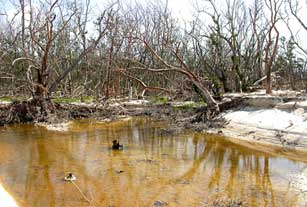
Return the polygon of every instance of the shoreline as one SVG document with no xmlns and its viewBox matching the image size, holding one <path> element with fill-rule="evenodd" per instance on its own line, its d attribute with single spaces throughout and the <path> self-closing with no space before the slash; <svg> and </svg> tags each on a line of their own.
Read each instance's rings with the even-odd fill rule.
<svg viewBox="0 0 307 207">
<path fill-rule="evenodd" d="M 298 146 L 292 147 L 294 146 L 287 146 L 281 143 L 278 138 L 276 138 L 275 134 L 267 130 L 262 130 L 258 128 L 259 132 L 251 133 L 250 132 L 255 130 L 255 128 L 245 127 L 246 131 L 240 130 L 242 131 L 234 130 L 232 125 L 230 126 L 226 126 L 222 128 L 217 128 L 213 129 L 203 130 L 203 133 L 214 134 L 222 137 L 227 140 L 231 142 L 254 150 L 268 153 L 276 156 L 280 156 L 289 157 L 294 160 L 307 162 L 307 151 L 306 146 L 307 148 L 307 143 Z M 259 136 L 262 134 L 262 137 Z"/>
<path fill-rule="evenodd" d="M 229 99 L 229 109 L 224 111 L 213 120 L 205 122 L 192 122 L 197 114 L 200 106 L 196 107 L 195 102 L 188 101 L 184 102 L 180 101 L 176 101 L 159 104 L 150 103 L 148 100 L 129 100 L 125 99 L 109 100 L 108 102 L 87 104 L 81 103 L 63 104 L 59 104 L 56 114 L 51 114 L 48 122 L 33 122 L 33 124 L 44 126 L 48 129 L 57 131 L 66 130 L 70 121 L 77 119 L 92 118 L 98 121 L 113 121 L 122 119 L 124 117 L 134 117 L 145 116 L 160 120 L 164 120 L 169 122 L 170 126 L 167 133 L 175 134 L 187 129 L 197 132 L 217 134 L 223 136 L 227 139 L 235 140 L 234 142 L 244 142 L 279 147 L 286 150 L 296 150 L 307 154 L 307 99 L 304 94 L 284 94 L 273 96 L 265 96 L 259 93 L 239 94 L 226 94 L 223 99 Z M 2 114 L 6 112 L 10 104 L 9 102 L 0 102 L 0 114 L 3 107 Z M 230 105 L 238 99 L 235 106 Z M 194 108 L 190 106 L 194 104 Z"/>
<path fill-rule="evenodd" d="M 225 124 L 221 127 L 213 128 L 204 131 L 209 133 L 220 134 L 228 138 L 269 146 L 274 146 L 279 147 L 285 150 L 296 150 L 307 154 L 307 98 L 306 93 L 290 91 L 274 91 L 272 95 L 266 95 L 264 91 L 257 91 L 259 92 L 240 94 L 236 93 L 232 94 L 225 94 L 224 98 L 232 100 L 238 97 L 242 99 L 241 104 L 235 107 L 225 111 L 220 115 L 220 119 L 224 120 Z"/>
</svg>

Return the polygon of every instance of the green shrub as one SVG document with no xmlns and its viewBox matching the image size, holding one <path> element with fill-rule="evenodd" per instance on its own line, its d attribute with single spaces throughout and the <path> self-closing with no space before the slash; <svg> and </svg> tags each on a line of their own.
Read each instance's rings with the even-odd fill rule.
<svg viewBox="0 0 307 207">
<path fill-rule="evenodd" d="M 0 97 L 0 101 L 5 101 L 12 102 L 14 99 L 12 97 L 4 96 L 2 97 Z"/>
<path fill-rule="evenodd" d="M 188 104 L 184 104 L 179 106 L 175 106 L 173 107 L 175 111 L 179 111 L 177 110 L 184 111 L 189 111 L 193 110 L 196 106 L 196 104 L 194 103 L 186 103 Z"/>
<path fill-rule="evenodd" d="M 198 107 L 204 106 L 207 105 L 203 102 L 188 102 L 186 103 L 182 103 L 181 105 L 177 105 L 173 106 L 173 109 L 176 111 L 189 111 L 193 110 Z"/>
<path fill-rule="evenodd" d="M 81 97 L 81 102 L 86 103 L 91 103 L 95 101 L 95 98 L 91 96 L 85 96 Z"/>
<path fill-rule="evenodd" d="M 151 100 L 152 103 L 157 104 L 164 104 L 168 103 L 168 98 L 165 96 L 155 96 L 157 97 L 153 97 Z"/>
<path fill-rule="evenodd" d="M 56 103 L 69 103 L 76 102 L 80 102 L 80 99 L 75 97 L 62 97 L 60 98 L 55 98 L 52 100 Z"/>
</svg>

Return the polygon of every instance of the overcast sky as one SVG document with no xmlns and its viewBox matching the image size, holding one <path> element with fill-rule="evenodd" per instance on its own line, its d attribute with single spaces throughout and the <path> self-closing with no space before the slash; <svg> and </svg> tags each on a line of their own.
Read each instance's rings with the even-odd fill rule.
<svg viewBox="0 0 307 207">
<path fill-rule="evenodd" d="M 190 18 L 191 20 L 193 15 L 192 15 L 195 10 L 195 0 L 168 0 L 169 7 L 171 10 L 172 8 L 173 13 L 176 17 L 189 20 Z M 290 16 L 289 24 L 292 29 L 293 29 L 294 33 L 294 34 L 298 34 L 298 38 L 306 50 L 307 48 L 307 31 L 303 29 L 303 27 L 299 24 L 297 20 L 296 20 Z M 307 25 L 307 0 L 298 0 L 301 8 L 299 13 L 301 18 L 306 25 Z M 278 27 L 281 36 L 289 37 L 291 35 L 290 34 L 287 27 L 283 21 L 280 21 L 277 27 Z M 216 0 L 215 2 L 220 5 L 219 6 L 218 8 L 222 7 L 227 4 L 222 4 L 227 0 Z M 245 0 L 244 2 L 248 8 L 250 5 L 254 1 L 252 0 Z M 198 2 L 204 2 L 204 0 L 198 0 Z M 167 0 L 161 0 L 166 2 Z M 286 8 L 282 8 L 283 10 Z"/>
<path fill-rule="evenodd" d="M 164 2 L 168 2 L 168 6 L 171 10 L 174 16 L 179 19 L 183 21 L 187 21 L 191 20 L 193 16 L 193 12 L 195 12 L 195 4 L 196 0 L 158 0 Z M 307 48 L 307 31 L 302 28 L 297 21 L 292 18 L 289 23 L 289 24 L 294 31 L 294 33 L 300 33 L 299 37 L 304 48 Z M 0 0 L 0 13 L 5 12 L 12 16 L 17 12 L 11 8 L 4 6 L 8 4 L 9 0 Z M 307 25 L 307 0 L 298 0 L 301 8 L 300 16 Z M 280 35 L 288 37 L 289 33 L 285 24 L 280 21 L 278 25 L 278 29 L 280 30 Z M 103 9 L 104 5 L 101 3 L 107 1 L 95 0 L 91 0 L 92 5 L 94 10 L 97 8 Z M 218 9 L 224 7 L 226 0 L 214 0 L 218 5 Z M 156 0 L 125 0 L 124 3 L 127 3 L 128 1 L 133 2 L 137 1 L 138 2 L 144 2 L 149 1 L 155 4 Z M 254 0 L 245 0 L 244 2 L 246 6 L 250 6 L 250 3 Z M 197 2 L 203 3 L 206 0 L 197 0 Z M 108 0 L 111 1 L 113 0 Z"/>
</svg>

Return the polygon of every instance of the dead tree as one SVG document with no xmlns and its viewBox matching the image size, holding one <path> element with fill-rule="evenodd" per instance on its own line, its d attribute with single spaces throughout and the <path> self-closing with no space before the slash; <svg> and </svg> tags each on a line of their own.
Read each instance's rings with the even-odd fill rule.
<svg viewBox="0 0 307 207">
<path fill-rule="evenodd" d="M 265 31 L 264 27 L 261 27 L 260 23 L 263 10 L 262 9 L 262 4 L 261 0 L 254 0 L 253 7 L 249 12 L 250 17 L 253 31 L 253 36 L 255 36 L 256 42 L 256 55 L 255 53 L 256 62 L 255 66 L 256 72 L 256 79 L 258 80 L 262 78 L 263 74 L 263 63 L 262 65 L 263 59 L 263 48 L 265 35 L 264 37 L 264 29 Z"/>
<path fill-rule="evenodd" d="M 105 35 L 112 15 L 112 11 L 111 6 L 110 8 L 104 11 L 97 19 L 96 25 L 98 28 L 98 34 L 97 38 L 91 41 L 87 46 L 78 56 L 74 62 L 68 67 L 51 83 L 49 89 L 48 87 L 48 92 L 50 93 L 54 92 L 56 88 L 61 81 L 65 79 L 67 75 L 71 72 L 79 65 L 80 61 L 84 59 L 87 55 L 95 49 Z"/>
<path fill-rule="evenodd" d="M 304 29 L 305 30 L 307 31 L 307 24 L 305 23 L 304 22 L 302 18 L 300 18 L 298 13 L 300 8 L 299 7 L 299 2 L 296 0 L 288 0 L 289 8 L 291 13 L 299 23 Z"/>
<path fill-rule="evenodd" d="M 50 85 L 51 79 L 51 72 L 53 68 L 50 60 L 53 50 L 54 43 L 58 37 L 65 29 L 77 11 L 77 7 L 70 8 L 71 12 L 66 11 L 67 13 L 61 17 L 60 23 L 55 27 L 57 15 L 62 15 L 62 12 L 55 12 L 55 9 L 61 8 L 59 4 L 59 0 L 54 0 L 49 6 L 45 14 L 43 14 L 44 9 L 41 10 L 34 10 L 30 0 L 30 10 L 29 33 L 32 51 L 29 55 L 29 57 L 33 56 L 33 58 L 24 57 L 18 58 L 13 61 L 13 65 L 20 61 L 27 61 L 28 65 L 27 74 L 27 81 L 31 87 L 33 99 L 29 101 L 14 103 L 11 108 L 10 116 L 8 119 L 8 123 L 12 122 L 27 121 L 47 121 L 50 113 L 55 112 L 55 108 L 50 99 L 50 94 L 56 87 L 80 62 L 90 52 L 94 49 L 105 34 L 105 25 L 107 25 L 109 21 L 107 10 L 98 18 L 97 24 L 99 32 L 98 36 L 82 51 L 77 59 L 67 68 L 66 68 L 62 74 L 58 74 L 58 76 Z M 33 12 L 38 11 L 38 13 Z"/>
<path fill-rule="evenodd" d="M 289 8 L 291 14 L 301 26 L 307 33 L 307 23 L 304 23 L 303 19 L 300 17 L 300 13 L 302 15 L 300 12 L 301 9 L 298 1 L 296 0 L 287 0 L 289 7 Z M 285 20 L 285 24 L 287 25 L 289 32 L 290 30 L 292 41 L 298 49 L 302 52 L 304 56 L 307 56 L 307 52 L 306 48 L 303 48 L 303 47 L 299 42 L 297 39 L 295 34 L 294 34 L 293 30 L 290 25 L 289 20 Z"/>
<path fill-rule="evenodd" d="M 55 31 L 54 27 L 55 25 L 56 15 L 54 11 L 56 6 L 58 6 L 59 0 L 54 0 L 56 1 L 51 2 L 47 11 L 44 16 L 40 10 L 35 16 L 33 7 L 31 1 L 29 1 L 30 13 L 29 30 L 29 34 L 31 43 L 32 51 L 30 55 L 28 51 L 25 51 L 25 47 L 24 20 L 22 22 L 22 46 L 24 51 L 25 57 L 15 59 L 13 62 L 13 66 L 17 61 L 23 60 L 27 61 L 31 60 L 32 64 L 28 66 L 27 75 L 27 79 L 30 84 L 36 88 L 31 91 L 35 91 L 33 98 L 41 99 L 42 100 L 48 98 L 48 85 L 51 68 L 49 64 L 50 51 L 53 45 L 53 43 L 61 32 L 62 32 L 70 21 L 74 14 L 75 10 L 63 21 L 61 26 Z M 24 5 L 24 1 L 20 1 L 22 9 L 23 11 Z M 37 75 L 34 75 L 32 71 L 34 69 Z M 32 58 L 29 56 L 39 56 Z M 22 15 L 24 19 L 24 11 Z M 37 48 L 37 51 L 33 52 L 36 48 Z"/>
<path fill-rule="evenodd" d="M 265 3 L 270 12 L 269 25 L 267 36 L 267 43 L 265 47 L 265 55 L 264 59 L 265 69 L 266 78 L 265 82 L 266 90 L 266 94 L 271 94 L 272 92 L 271 79 L 271 73 L 273 62 L 277 53 L 279 37 L 279 32 L 276 27 L 276 24 L 280 19 L 279 15 L 280 9 L 282 5 L 282 0 L 266 0 Z M 275 32 L 275 39 L 273 36 L 273 32 Z"/>
</svg>

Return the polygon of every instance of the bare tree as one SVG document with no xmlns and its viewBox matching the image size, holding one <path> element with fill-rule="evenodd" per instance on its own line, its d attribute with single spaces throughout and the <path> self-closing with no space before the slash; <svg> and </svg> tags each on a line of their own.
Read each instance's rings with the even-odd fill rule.
<svg viewBox="0 0 307 207">
<path fill-rule="evenodd" d="M 265 4 L 266 6 L 269 10 L 270 14 L 269 22 L 269 27 L 267 35 L 267 42 L 265 48 L 265 53 L 264 62 L 265 66 L 266 82 L 265 80 L 266 86 L 266 91 L 267 95 L 272 93 L 271 78 L 271 73 L 273 62 L 277 53 L 279 37 L 279 32 L 276 26 L 276 24 L 280 19 L 279 13 L 283 2 L 282 0 L 265 0 Z M 275 32 L 275 38 L 273 37 L 274 33 L 272 32 Z"/>
<path fill-rule="evenodd" d="M 298 15 L 300 9 L 301 9 L 299 6 L 299 1 L 295 0 L 287 0 L 289 7 L 291 13 L 304 29 L 307 31 L 307 25 L 299 15 L 299 13 Z"/>
<path fill-rule="evenodd" d="M 49 93 L 54 92 L 58 84 L 63 80 L 64 80 L 67 75 L 71 72 L 79 65 L 81 60 L 86 57 L 88 53 L 92 52 L 97 46 L 101 40 L 105 35 L 112 15 L 112 11 L 111 7 L 107 9 L 97 18 L 97 20 L 95 23 L 97 30 L 98 33 L 96 38 L 91 40 L 91 42 L 87 45 L 86 49 L 82 51 L 69 67 L 66 68 L 50 85 L 49 89 Z"/>
<path fill-rule="evenodd" d="M 228 35 L 223 35 L 221 36 L 228 44 L 231 50 L 231 54 L 232 70 L 235 75 L 236 91 L 242 92 L 242 86 L 245 90 L 246 85 L 245 80 L 243 73 L 242 63 L 245 58 L 243 57 L 242 48 L 246 39 L 248 38 L 247 32 L 249 25 L 247 22 L 248 18 L 245 7 L 243 2 L 239 0 L 232 0 L 234 1 L 226 0 L 228 9 L 227 8 L 225 16 L 227 22 L 226 27 Z"/>
<path fill-rule="evenodd" d="M 24 0 L 20 0 L 21 17 L 21 30 L 22 36 L 21 34 L 22 38 L 22 48 L 24 51 L 25 47 L 25 40 L 26 42 L 25 37 L 25 2 Z"/>
<path fill-rule="evenodd" d="M 265 37 L 264 32 L 265 34 L 265 28 L 262 24 L 261 22 L 263 14 L 262 6 L 262 1 L 260 0 L 254 0 L 253 7 L 253 8 L 249 10 L 251 21 L 253 32 L 253 36 L 255 36 L 256 42 L 256 55 L 255 53 L 256 64 L 252 66 L 254 66 L 255 67 L 257 76 L 256 80 L 259 80 L 263 75 L 263 66 L 262 68 L 263 57 L 262 52 L 263 54 L 263 49 Z"/>
<path fill-rule="evenodd" d="M 232 91 L 230 86 L 230 82 L 229 77 L 227 77 L 228 70 L 227 63 L 227 56 L 229 52 L 224 38 L 223 37 L 223 29 L 225 25 L 221 11 L 219 11 L 214 1 L 212 0 L 208 0 L 209 5 L 209 9 L 205 6 L 197 5 L 196 9 L 199 16 L 193 22 L 191 31 L 189 33 L 193 39 L 195 52 L 198 56 L 198 59 L 203 66 L 202 66 L 206 71 L 209 79 L 211 79 L 215 84 L 216 90 L 219 91 L 221 87 L 222 92 L 228 92 Z M 207 21 L 202 20 L 203 13 L 207 16 L 212 20 L 212 24 L 208 24 Z"/>
<path fill-rule="evenodd" d="M 290 12 L 292 15 L 306 32 L 307 30 L 307 25 L 300 16 L 300 10 L 302 9 L 300 6 L 299 1 L 295 0 L 287 0 L 288 5 Z M 307 56 L 307 50 L 304 48 L 303 48 L 298 39 L 297 34 L 294 34 L 293 29 L 294 28 L 291 28 L 290 20 L 290 16 L 288 19 L 284 19 L 285 23 L 287 26 L 291 34 L 291 37 L 292 41 L 296 46 L 303 54 L 303 55 Z M 288 9 L 285 10 L 288 11 Z"/>
<path fill-rule="evenodd" d="M 47 10 L 43 15 L 42 10 L 35 13 L 31 1 L 29 1 L 30 11 L 30 16 L 29 29 L 32 45 L 32 49 L 31 55 L 34 56 L 38 53 L 38 58 L 34 57 L 32 58 L 28 52 L 25 52 L 25 57 L 17 59 L 13 61 L 13 65 L 20 60 L 30 60 L 35 64 L 29 65 L 27 72 L 28 82 L 32 85 L 33 89 L 35 86 L 35 97 L 43 98 L 47 98 L 48 91 L 47 87 L 51 68 L 49 65 L 49 61 L 50 51 L 52 47 L 53 43 L 58 36 L 64 29 L 70 21 L 75 12 L 74 9 L 62 23 L 56 31 L 54 27 L 55 27 L 56 16 L 55 9 L 59 5 L 59 0 L 55 0 L 49 4 Z M 25 32 L 24 23 L 24 1 L 21 1 L 22 14 L 23 18 L 22 23 L 22 31 L 23 37 L 22 35 L 23 50 L 25 45 L 24 30 Z M 33 81 L 32 69 L 35 69 L 37 73 L 36 76 L 36 81 Z M 34 52 L 35 47 L 38 49 Z M 43 17 L 43 20 L 39 19 Z"/>
</svg>

